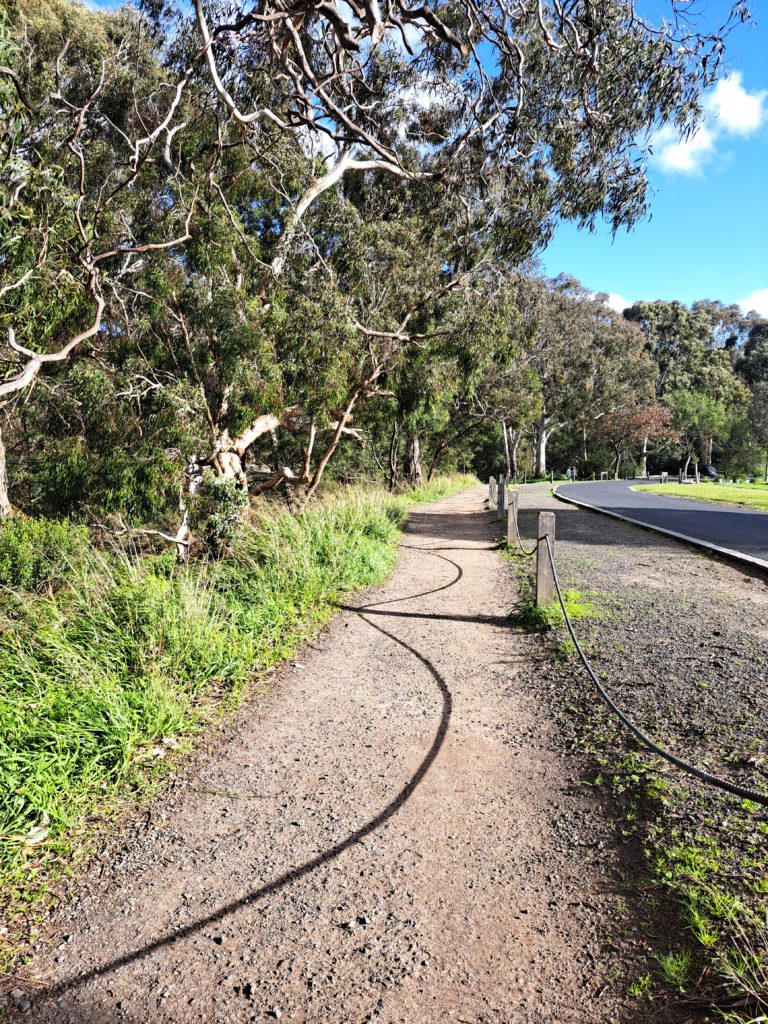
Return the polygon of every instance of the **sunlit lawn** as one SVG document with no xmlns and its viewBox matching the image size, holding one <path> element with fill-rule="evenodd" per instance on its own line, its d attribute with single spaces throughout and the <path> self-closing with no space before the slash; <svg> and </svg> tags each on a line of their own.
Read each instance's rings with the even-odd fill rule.
<svg viewBox="0 0 768 1024">
<path fill-rule="evenodd" d="M 647 491 L 671 497 L 681 497 L 768 512 L 768 483 L 740 484 L 720 484 L 709 482 L 697 484 L 658 484 L 638 486 L 636 490 Z"/>
</svg>

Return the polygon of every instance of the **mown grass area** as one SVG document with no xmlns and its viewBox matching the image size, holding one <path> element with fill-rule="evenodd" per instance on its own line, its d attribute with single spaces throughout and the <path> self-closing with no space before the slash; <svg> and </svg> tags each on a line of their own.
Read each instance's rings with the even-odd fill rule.
<svg viewBox="0 0 768 1024">
<path fill-rule="evenodd" d="M 665 484 L 642 485 L 633 489 L 640 491 L 647 491 L 669 497 L 680 497 L 745 508 L 749 508 L 761 511 L 768 511 L 768 483 L 734 484 L 704 482 L 697 484 Z"/>
<path fill-rule="evenodd" d="M 107 812 L 150 793 L 196 734 L 241 696 L 271 666 L 291 655 L 330 615 L 338 598 L 354 589 L 384 581 L 394 565 L 399 532 L 413 504 L 434 500 L 477 483 L 472 477 L 453 476 L 400 496 L 355 487 L 317 503 L 296 519 L 275 504 L 259 504 L 228 558 L 183 567 L 171 552 L 136 559 L 94 549 L 81 528 L 42 521 L 11 520 L 0 529 L 0 885 L 11 957 L 21 922 L 42 909 L 48 882 L 72 865 Z"/>
</svg>

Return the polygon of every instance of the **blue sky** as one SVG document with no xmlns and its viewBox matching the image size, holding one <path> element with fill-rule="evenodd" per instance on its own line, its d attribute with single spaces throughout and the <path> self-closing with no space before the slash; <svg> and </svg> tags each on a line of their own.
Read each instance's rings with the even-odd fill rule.
<svg viewBox="0 0 768 1024">
<path fill-rule="evenodd" d="M 726 53 L 726 78 L 706 97 L 707 117 L 698 135 L 687 145 L 679 146 L 669 132 L 657 138 L 649 177 L 656 194 L 651 197 L 651 218 L 611 239 L 610 230 L 600 224 L 594 234 L 578 230 L 571 224 L 561 225 L 541 258 L 547 273 L 553 276 L 564 271 L 580 279 L 588 288 L 609 293 L 616 308 L 640 299 L 679 299 L 687 303 L 703 298 L 742 303 L 744 308 L 755 308 L 768 318 L 768 60 L 768 3 L 754 0 L 756 25 L 738 27 L 729 38 Z M 700 0 L 696 7 L 717 18 L 730 4 L 725 0 Z M 644 5 L 654 14 L 668 6 L 659 1 Z"/>
</svg>

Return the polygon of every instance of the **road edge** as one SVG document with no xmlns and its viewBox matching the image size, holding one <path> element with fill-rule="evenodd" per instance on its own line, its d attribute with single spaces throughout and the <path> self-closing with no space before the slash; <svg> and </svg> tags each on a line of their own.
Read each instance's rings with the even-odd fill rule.
<svg viewBox="0 0 768 1024">
<path fill-rule="evenodd" d="M 675 531 L 652 525 L 562 494 L 558 486 L 552 488 L 552 493 L 558 500 L 590 510 L 599 514 L 611 517 L 652 532 L 668 536 L 700 549 L 716 553 L 730 560 L 768 572 L 768 561 L 686 535 Z"/>
</svg>

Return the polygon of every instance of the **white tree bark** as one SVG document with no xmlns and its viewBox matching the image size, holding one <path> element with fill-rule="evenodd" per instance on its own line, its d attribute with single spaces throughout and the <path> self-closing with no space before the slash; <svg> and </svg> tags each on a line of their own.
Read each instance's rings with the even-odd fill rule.
<svg viewBox="0 0 768 1024">
<path fill-rule="evenodd" d="M 1 430 L 0 433 L 0 519 L 12 515 L 12 507 L 8 495 L 8 484 L 6 460 L 6 450 Z"/>
</svg>

